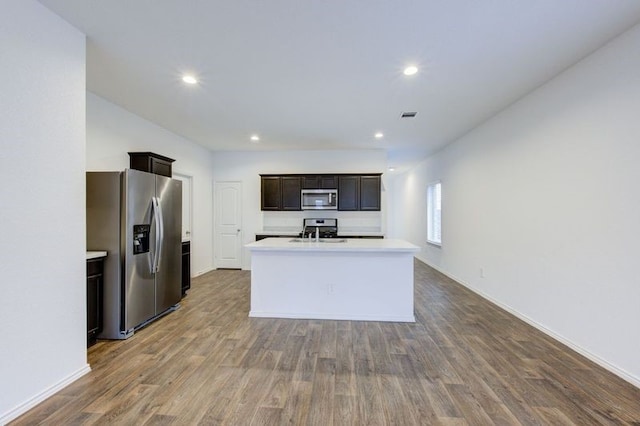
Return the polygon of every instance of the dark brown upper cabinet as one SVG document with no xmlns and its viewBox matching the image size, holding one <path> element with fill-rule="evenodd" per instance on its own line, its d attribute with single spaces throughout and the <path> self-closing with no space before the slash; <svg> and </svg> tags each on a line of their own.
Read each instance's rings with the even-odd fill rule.
<svg viewBox="0 0 640 426">
<path fill-rule="evenodd" d="M 261 179 L 261 210 L 266 211 L 272 210 L 275 211 L 281 210 L 281 178 L 274 176 L 263 176 Z"/>
<path fill-rule="evenodd" d="M 134 169 L 169 177 L 172 177 L 172 164 L 175 160 L 161 155 L 150 152 L 129 152 L 130 160 L 130 169 Z"/>
<path fill-rule="evenodd" d="M 335 175 L 306 175 L 302 177 L 302 189 L 337 189 L 337 180 Z"/>
<path fill-rule="evenodd" d="M 380 175 L 346 175 L 344 176 L 339 176 L 338 195 L 338 210 L 347 211 L 381 211 L 381 179 Z"/>
<path fill-rule="evenodd" d="M 301 210 L 301 177 L 289 177 L 283 176 L 281 179 L 282 194 L 281 201 L 281 210 Z"/>
<path fill-rule="evenodd" d="M 348 176 L 338 176 L 338 210 L 345 211 L 355 211 L 359 210 L 360 179 L 359 176 Z"/>
<path fill-rule="evenodd" d="M 261 176 L 261 210 L 266 211 L 301 210 L 301 178 L 296 176 Z"/>
<path fill-rule="evenodd" d="M 364 176 L 364 175 L 360 177 L 360 192 L 359 196 L 360 204 L 359 209 L 363 211 L 381 211 L 381 177 L 378 175 L 370 175 Z"/>
<path fill-rule="evenodd" d="M 338 189 L 338 210 L 345 211 L 381 211 L 381 174 L 360 175 L 356 174 L 338 174 L 336 175 L 261 175 L 261 211 L 286 211 L 301 210 L 301 189 Z"/>
</svg>

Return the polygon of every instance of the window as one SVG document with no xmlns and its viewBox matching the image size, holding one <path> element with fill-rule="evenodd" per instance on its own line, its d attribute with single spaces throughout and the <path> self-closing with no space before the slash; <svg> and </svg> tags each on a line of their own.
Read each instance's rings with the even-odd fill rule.
<svg viewBox="0 0 640 426">
<path fill-rule="evenodd" d="M 427 242 L 433 244 L 440 246 L 441 244 L 441 182 L 435 182 L 437 183 L 430 184 L 427 189 Z"/>
</svg>

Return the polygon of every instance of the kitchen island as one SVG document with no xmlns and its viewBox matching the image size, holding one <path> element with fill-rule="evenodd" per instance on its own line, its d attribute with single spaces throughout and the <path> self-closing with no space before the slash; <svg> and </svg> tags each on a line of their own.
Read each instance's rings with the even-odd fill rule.
<svg viewBox="0 0 640 426">
<path fill-rule="evenodd" d="M 403 240 L 391 239 L 328 239 L 319 241 L 295 238 L 267 238 L 245 245 L 251 252 L 251 308 L 249 316 L 257 317 L 415 322 L 413 299 L 414 291 L 413 256 L 420 248 Z"/>
</svg>

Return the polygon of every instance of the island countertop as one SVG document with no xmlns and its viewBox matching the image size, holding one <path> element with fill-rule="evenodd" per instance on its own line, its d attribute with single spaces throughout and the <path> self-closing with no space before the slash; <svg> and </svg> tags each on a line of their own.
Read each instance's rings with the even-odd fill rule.
<svg viewBox="0 0 640 426">
<path fill-rule="evenodd" d="M 288 238 L 268 238 L 245 245 L 250 251 L 297 252 L 301 252 L 305 251 L 314 252 L 416 252 L 421 251 L 419 247 L 404 240 L 398 239 L 344 239 L 340 238 L 326 239 L 320 239 L 321 241 L 286 237 Z"/>
</svg>

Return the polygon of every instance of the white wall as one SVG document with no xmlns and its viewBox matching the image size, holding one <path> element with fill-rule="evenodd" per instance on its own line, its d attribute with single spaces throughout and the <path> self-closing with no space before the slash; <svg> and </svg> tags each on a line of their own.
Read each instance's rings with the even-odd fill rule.
<svg viewBox="0 0 640 426">
<path fill-rule="evenodd" d="M 88 91 L 87 94 L 87 170 L 94 171 L 123 170 L 129 167 L 129 159 L 128 152 L 149 151 L 175 159 L 172 169 L 174 173 L 192 176 L 193 207 L 192 212 L 191 249 L 192 275 L 198 275 L 213 269 L 212 218 L 212 191 L 211 152 L 203 147 L 125 110 L 118 106 Z"/>
<path fill-rule="evenodd" d="M 459 281 L 547 331 L 633 383 L 640 386 L 640 277 L 637 266 L 640 255 L 640 141 L 640 25 L 626 33 L 410 171 L 394 180 L 392 190 L 394 207 L 392 233 L 422 246 L 421 258 Z M 426 245 L 426 184 L 439 179 L 443 186 L 443 243 L 441 249 Z M 486 277 L 479 276 L 482 267 Z"/>
<path fill-rule="evenodd" d="M 86 359 L 85 181 L 85 39 L 82 34 L 38 3 L 31 0 L 5 0 L 0 15 L 0 143 L 0 173 L 4 182 L 0 186 L 1 211 L 0 216 L 0 286 L 2 290 L 0 302 L 0 425 L 17 416 L 89 370 Z"/>
<path fill-rule="evenodd" d="M 386 153 L 382 150 L 368 150 L 364 151 L 291 151 L 269 152 L 213 152 L 213 172 L 215 181 L 242 181 L 243 191 L 242 207 L 243 213 L 242 224 L 243 245 L 255 240 L 255 234 L 261 231 L 266 225 L 272 227 L 282 226 L 287 228 L 296 222 L 301 229 L 303 217 L 313 217 L 309 213 L 301 212 L 261 212 L 260 207 L 260 174 L 327 173 L 383 173 L 386 169 Z M 369 227 L 378 225 L 384 233 L 386 226 L 386 175 L 383 174 L 382 212 L 334 212 L 340 223 L 356 223 L 360 220 Z M 248 250 L 243 249 L 242 269 L 250 269 L 250 255 Z"/>
</svg>

